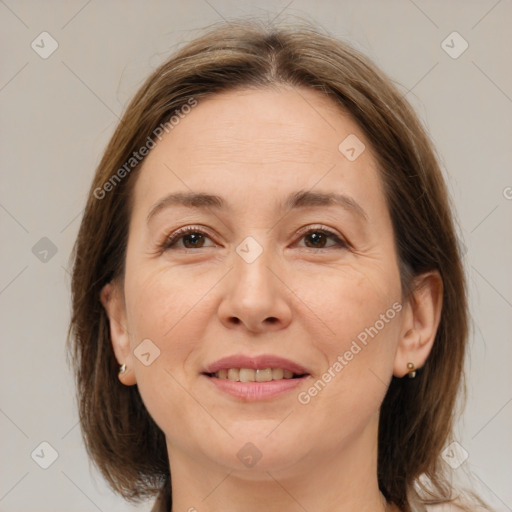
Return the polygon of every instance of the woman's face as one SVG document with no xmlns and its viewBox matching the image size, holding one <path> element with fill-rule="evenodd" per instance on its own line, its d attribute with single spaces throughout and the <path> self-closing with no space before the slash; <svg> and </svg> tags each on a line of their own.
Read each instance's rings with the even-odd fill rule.
<svg viewBox="0 0 512 512">
<path fill-rule="evenodd" d="M 379 408 L 396 367 L 397 347 L 404 328 L 400 280 L 392 227 L 376 163 L 369 144 L 355 122 L 321 94 L 310 90 L 285 88 L 278 90 L 247 90 L 224 93 L 201 101 L 149 152 L 135 184 L 123 287 L 124 302 L 119 314 L 119 333 L 112 335 L 117 357 L 130 368 L 126 383 L 136 382 L 147 409 L 166 436 L 171 463 L 184 457 L 257 476 L 258 470 L 293 471 L 351 451 L 376 437 Z M 201 194 L 218 198 L 178 199 Z M 327 201 L 329 193 L 340 197 Z"/>
</svg>

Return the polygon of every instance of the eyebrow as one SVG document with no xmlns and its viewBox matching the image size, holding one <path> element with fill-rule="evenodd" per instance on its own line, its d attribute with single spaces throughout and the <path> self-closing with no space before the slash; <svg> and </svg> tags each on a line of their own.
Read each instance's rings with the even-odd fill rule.
<svg viewBox="0 0 512 512">
<path fill-rule="evenodd" d="M 281 209 L 290 210 L 312 207 L 325 206 L 338 206 L 354 214 L 367 221 L 368 216 L 364 209 L 352 198 L 344 194 L 329 192 L 315 192 L 304 190 L 300 190 L 289 195 L 281 205 Z M 157 214 L 161 211 L 170 207 L 177 206 L 184 206 L 189 208 L 202 209 L 213 209 L 217 210 L 230 209 L 226 201 L 220 196 L 206 193 L 192 192 L 176 192 L 168 195 L 153 205 L 147 217 L 147 223 Z"/>
</svg>

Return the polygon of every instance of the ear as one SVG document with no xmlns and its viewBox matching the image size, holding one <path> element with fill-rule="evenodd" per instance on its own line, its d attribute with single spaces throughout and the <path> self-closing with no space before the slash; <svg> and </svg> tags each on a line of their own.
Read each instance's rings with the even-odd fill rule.
<svg viewBox="0 0 512 512">
<path fill-rule="evenodd" d="M 404 306 L 402 318 L 402 328 L 395 358 L 393 375 L 397 377 L 403 377 L 409 373 L 408 363 L 412 362 L 415 369 L 421 368 L 425 363 L 432 349 L 441 317 L 443 290 L 443 282 L 438 270 L 419 275 L 415 280 L 414 288 Z"/>
<path fill-rule="evenodd" d="M 110 282 L 103 287 L 100 294 L 100 299 L 109 319 L 110 331 L 110 336 L 114 352 L 119 365 L 125 365 L 125 371 L 119 374 L 119 380 L 124 384 L 128 386 L 136 384 L 132 353 L 130 346 L 129 334 L 126 325 L 126 311 L 123 293 L 118 282 Z"/>
</svg>

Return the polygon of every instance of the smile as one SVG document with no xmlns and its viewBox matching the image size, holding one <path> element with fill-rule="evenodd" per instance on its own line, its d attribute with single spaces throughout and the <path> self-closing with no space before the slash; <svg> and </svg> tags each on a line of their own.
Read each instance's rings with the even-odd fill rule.
<svg viewBox="0 0 512 512">
<path fill-rule="evenodd" d="M 294 374 L 291 370 L 280 368 L 267 368 L 263 369 L 241 368 L 230 368 L 228 369 L 222 369 L 217 372 L 207 375 L 221 379 L 227 379 L 231 381 L 246 382 L 266 382 L 285 379 L 301 378 L 304 374 Z"/>
</svg>

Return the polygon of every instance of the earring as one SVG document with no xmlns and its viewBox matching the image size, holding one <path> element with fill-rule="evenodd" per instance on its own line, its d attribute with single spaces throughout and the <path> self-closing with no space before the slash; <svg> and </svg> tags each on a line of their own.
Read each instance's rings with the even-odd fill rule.
<svg viewBox="0 0 512 512">
<path fill-rule="evenodd" d="M 408 372 L 408 377 L 411 378 L 415 378 L 416 374 L 416 371 L 414 363 L 410 362 L 408 362 L 407 367 L 409 371 Z"/>
<path fill-rule="evenodd" d="M 119 373 L 121 374 L 125 373 L 126 369 L 126 364 L 122 364 L 119 369 Z"/>
</svg>

